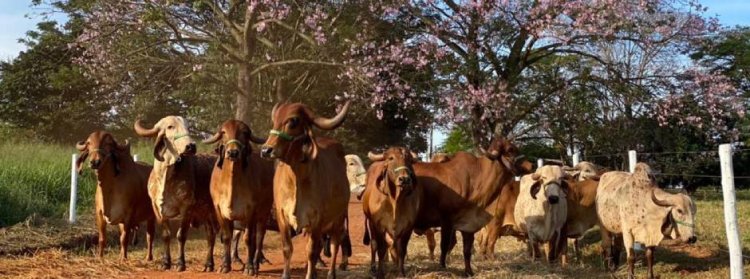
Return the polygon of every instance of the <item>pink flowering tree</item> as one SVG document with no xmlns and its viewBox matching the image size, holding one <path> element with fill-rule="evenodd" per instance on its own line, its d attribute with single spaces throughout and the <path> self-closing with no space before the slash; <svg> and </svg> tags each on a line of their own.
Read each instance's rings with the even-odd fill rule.
<svg viewBox="0 0 750 279">
<path fill-rule="evenodd" d="M 740 113 L 741 109 L 731 105 L 738 95 L 732 87 L 706 81 L 722 81 L 722 77 L 710 74 L 703 74 L 680 55 L 699 38 L 715 30 L 718 24 L 716 19 L 702 16 L 706 9 L 694 0 L 653 0 L 631 1 L 604 0 L 588 1 L 474 1 L 432 0 L 412 1 L 400 0 L 372 4 L 369 12 L 380 16 L 379 20 L 390 22 L 409 34 L 405 39 L 393 41 L 377 41 L 364 30 L 349 52 L 351 59 L 343 76 L 351 80 L 354 86 L 351 93 L 370 101 L 374 107 L 390 100 L 397 100 L 408 105 L 418 96 L 413 91 L 414 83 L 392 74 L 407 66 L 420 70 L 435 71 L 432 93 L 440 103 L 434 106 L 439 119 L 442 123 L 468 125 L 475 144 L 485 144 L 494 133 L 519 135 L 542 127 L 545 121 L 528 121 L 531 117 L 563 98 L 576 87 L 595 82 L 594 90 L 602 94 L 601 98 L 625 105 L 599 113 L 619 113 L 632 116 L 657 115 L 663 119 L 678 117 L 683 124 L 716 127 L 723 115 Z M 697 100 L 694 112 L 705 116 L 687 115 L 683 112 L 663 109 L 662 103 L 683 102 L 688 99 Z M 362 26 L 373 26 L 379 23 L 364 21 Z"/>
<path fill-rule="evenodd" d="M 136 82 L 159 82 L 159 80 L 148 80 L 168 71 L 175 80 L 164 87 L 177 85 L 186 78 L 197 76 L 206 81 L 221 84 L 234 84 L 226 87 L 234 93 L 233 109 L 235 118 L 249 122 L 254 108 L 261 103 L 266 104 L 285 99 L 283 92 L 294 90 L 282 87 L 280 70 L 306 66 L 327 67 L 337 67 L 338 63 L 331 59 L 324 50 L 330 37 L 337 34 L 335 4 L 324 2 L 267 0 L 180 0 L 176 1 L 142 0 L 125 1 L 113 0 L 94 1 L 85 10 L 85 28 L 74 47 L 81 47 L 85 53 L 77 61 L 86 67 L 89 73 L 102 82 L 111 84 L 119 91 L 132 91 Z M 227 72 L 236 73 L 232 81 Z"/>
</svg>

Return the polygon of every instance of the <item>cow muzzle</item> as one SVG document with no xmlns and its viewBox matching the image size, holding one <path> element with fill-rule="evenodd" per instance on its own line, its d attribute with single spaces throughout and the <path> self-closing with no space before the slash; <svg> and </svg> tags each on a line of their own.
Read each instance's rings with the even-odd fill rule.
<svg viewBox="0 0 750 279">
<path fill-rule="evenodd" d="M 559 201 L 559 196 L 549 196 L 548 199 L 549 203 L 552 204 L 557 204 Z"/>
<path fill-rule="evenodd" d="M 197 153 L 197 148 L 196 144 L 191 142 L 192 143 L 187 144 L 184 151 L 182 155 L 193 155 Z"/>
<path fill-rule="evenodd" d="M 97 160 L 91 160 L 90 163 L 90 167 L 93 169 L 98 169 L 101 165 L 102 161 L 99 159 L 95 159 Z"/>
<path fill-rule="evenodd" d="M 240 150 L 236 149 L 232 149 L 227 151 L 227 156 L 230 160 L 234 161 L 238 159 L 240 154 Z"/>
<path fill-rule="evenodd" d="M 274 149 L 273 147 L 267 145 L 263 145 L 265 146 L 262 146 L 260 154 L 261 157 L 267 159 L 271 159 L 275 158 Z"/>
</svg>

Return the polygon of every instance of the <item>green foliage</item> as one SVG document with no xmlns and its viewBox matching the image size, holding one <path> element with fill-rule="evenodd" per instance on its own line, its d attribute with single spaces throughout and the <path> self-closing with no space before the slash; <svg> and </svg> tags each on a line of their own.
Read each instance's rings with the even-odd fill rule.
<svg viewBox="0 0 750 279">
<path fill-rule="evenodd" d="M 55 22 L 40 22 L 36 31 L 29 31 L 26 38 L 22 40 L 29 48 L 12 61 L 0 62 L 0 117 L 5 123 L 21 129 L 33 131 L 36 137 L 45 140 L 70 141 L 84 133 L 104 127 L 107 120 L 105 116 L 109 106 L 94 94 L 95 82 L 84 75 L 83 70 L 71 62 L 76 52 L 68 48 L 68 44 L 72 42 L 76 35 L 66 28 L 60 29 Z"/>
<path fill-rule="evenodd" d="M 474 148 L 471 136 L 467 130 L 467 129 L 457 126 L 449 132 L 447 137 L 444 142 L 438 149 L 441 152 L 452 154 L 459 151 L 470 151 Z"/>
</svg>

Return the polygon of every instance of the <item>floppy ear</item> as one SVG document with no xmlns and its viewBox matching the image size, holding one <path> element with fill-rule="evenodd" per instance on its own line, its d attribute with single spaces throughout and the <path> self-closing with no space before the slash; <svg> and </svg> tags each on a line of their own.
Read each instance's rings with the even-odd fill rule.
<svg viewBox="0 0 750 279">
<path fill-rule="evenodd" d="M 316 140 L 315 140 L 313 132 L 311 127 L 307 127 L 305 132 L 306 132 L 308 136 L 307 139 L 302 148 L 304 156 L 303 157 L 303 161 L 314 160 L 317 156 L 318 149 Z"/>
<path fill-rule="evenodd" d="M 388 185 L 389 181 L 388 182 L 387 171 L 387 167 L 384 163 L 379 166 L 380 168 L 380 172 L 376 180 L 376 185 L 379 191 L 385 195 L 390 196 L 390 189 Z"/>
<path fill-rule="evenodd" d="M 78 174 L 82 174 L 83 168 L 82 169 L 82 164 L 84 163 L 87 158 L 89 154 L 88 150 L 85 150 L 80 153 L 78 158 L 76 161 L 76 167 Z"/>
<path fill-rule="evenodd" d="M 566 195 L 568 195 L 570 190 L 570 186 L 569 182 L 565 179 L 563 179 L 560 185 L 563 191 Z"/>
<path fill-rule="evenodd" d="M 662 234 L 667 236 L 670 235 L 673 229 L 673 222 L 674 224 L 673 217 L 670 209 L 665 217 L 665 218 L 661 227 Z"/>
<path fill-rule="evenodd" d="M 252 139 L 253 136 L 251 131 L 247 130 L 249 131 L 245 131 L 246 135 L 246 140 L 244 148 L 244 153 L 242 156 L 242 163 L 243 169 L 247 169 L 249 162 L 249 157 L 251 156 L 252 152 L 252 146 L 251 142 L 255 142 Z"/>
<path fill-rule="evenodd" d="M 536 200 L 536 194 L 540 191 L 541 187 L 541 181 L 537 180 L 532 185 L 530 189 L 530 194 L 532 198 Z"/>
<path fill-rule="evenodd" d="M 221 144 L 219 144 L 215 150 L 215 151 L 218 155 L 218 160 L 217 158 L 216 166 L 220 169 L 222 169 L 224 158 L 225 157 L 224 146 Z"/>
<path fill-rule="evenodd" d="M 165 147 L 165 135 L 164 133 L 160 133 L 156 139 L 155 142 L 155 146 L 153 152 L 154 158 L 162 163 L 164 160 L 163 156 L 161 155 L 162 151 Z"/>
<path fill-rule="evenodd" d="M 119 175 L 120 173 L 120 163 L 118 157 L 117 152 L 113 152 L 111 155 L 115 176 L 115 177 Z"/>
</svg>

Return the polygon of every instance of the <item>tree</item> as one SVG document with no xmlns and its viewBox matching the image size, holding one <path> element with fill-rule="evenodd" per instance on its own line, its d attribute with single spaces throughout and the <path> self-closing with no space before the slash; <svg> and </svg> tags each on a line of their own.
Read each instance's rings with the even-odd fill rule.
<svg viewBox="0 0 750 279">
<path fill-rule="evenodd" d="M 33 131 L 34 137 L 45 140 L 73 141 L 95 129 L 103 129 L 109 120 L 107 100 L 99 98 L 94 93 L 97 86 L 95 81 L 85 76 L 83 69 L 72 62 L 76 53 L 68 49 L 68 44 L 72 43 L 80 32 L 80 20 L 73 18 L 63 28 L 53 21 L 43 21 L 37 25 L 37 30 L 27 32 L 27 37 L 21 40 L 29 49 L 20 53 L 13 61 L 0 62 L 0 120 L 17 128 Z"/>
<path fill-rule="evenodd" d="M 667 0 L 655 1 L 446 1 L 392 1 L 381 7 L 372 4 L 371 11 L 380 13 L 383 19 L 399 25 L 411 35 L 402 40 L 376 45 L 365 39 L 359 47 L 359 51 L 373 55 L 362 55 L 360 63 L 351 63 L 351 76 L 371 84 L 374 94 L 364 94 L 376 104 L 395 98 L 407 104 L 413 96 L 410 82 L 388 76 L 392 69 L 408 64 L 418 67 L 433 67 L 437 70 L 436 93 L 441 103 L 441 118 L 447 122 L 468 124 L 475 144 L 485 144 L 494 133 L 528 132 L 526 121 L 545 104 L 552 103 L 568 89 L 584 79 L 598 78 L 605 86 L 607 81 L 616 81 L 617 87 L 599 86 L 611 102 L 627 101 L 626 113 L 634 108 L 664 100 L 668 103 L 692 92 L 689 88 L 699 79 L 709 78 L 699 70 L 674 64 L 675 60 L 662 60 L 677 50 L 684 50 L 699 37 L 716 28 L 716 20 L 700 15 L 706 10 L 696 1 Z M 551 59 L 581 61 L 589 65 L 585 71 L 578 71 L 575 64 L 557 68 L 554 85 L 539 91 L 531 90 L 550 73 L 541 70 L 545 64 L 556 65 Z M 714 100 L 724 99 L 722 105 L 733 102 L 737 91 L 719 87 L 715 90 L 705 88 L 690 97 L 704 98 L 708 92 L 721 93 Z M 666 113 L 672 115 L 670 111 L 651 106 L 640 112 L 632 111 L 631 116 Z M 627 58 L 637 58 L 640 64 L 628 63 Z M 715 117 L 721 112 L 709 111 Z"/>
</svg>

